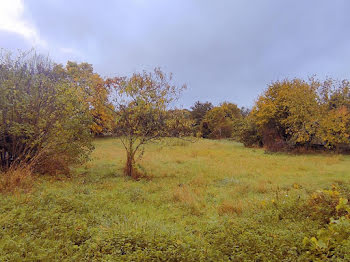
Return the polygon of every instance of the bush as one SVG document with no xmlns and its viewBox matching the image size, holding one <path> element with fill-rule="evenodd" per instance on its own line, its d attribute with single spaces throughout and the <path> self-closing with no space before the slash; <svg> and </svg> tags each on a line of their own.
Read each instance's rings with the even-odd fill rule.
<svg viewBox="0 0 350 262">
<path fill-rule="evenodd" d="M 348 204 L 348 200 L 343 198 L 339 198 L 339 202 L 335 209 L 336 212 L 339 217 L 337 218 L 332 218 L 326 228 L 322 228 L 317 232 L 317 236 L 309 238 L 307 237 L 304 238 L 303 243 L 308 259 L 314 261 L 350 261 L 349 247 L 350 249 L 350 207 Z M 340 215 L 341 212 L 344 215 Z"/>
<path fill-rule="evenodd" d="M 319 110 L 317 92 L 317 83 L 312 80 L 309 82 L 299 79 L 278 81 L 271 84 L 264 94 L 259 97 L 252 111 L 252 118 L 256 124 L 261 135 L 262 135 L 264 144 L 269 148 L 275 149 L 283 148 L 287 146 L 292 147 L 299 145 L 309 145 L 313 143 L 318 125 Z"/>
<path fill-rule="evenodd" d="M 328 149 L 340 151 L 350 150 L 350 135 L 349 131 L 350 123 L 350 98 L 349 94 L 350 86 L 349 80 L 340 82 L 330 79 L 322 82 L 312 78 L 308 81 L 297 79 L 278 81 L 271 84 L 268 88 L 258 99 L 250 115 L 250 117 L 257 129 L 258 133 L 262 138 L 263 146 L 272 151 L 294 150 L 303 148 L 308 150 L 312 149 Z"/>
<path fill-rule="evenodd" d="M 341 197 L 341 195 L 339 191 L 338 192 L 335 186 L 334 186 L 332 190 L 320 190 L 313 193 L 310 198 L 307 204 L 306 209 L 308 209 L 311 217 L 315 219 L 322 219 L 324 223 L 329 223 L 329 221 L 337 216 L 338 212 L 336 208 L 338 204 Z"/>
<path fill-rule="evenodd" d="M 247 147 L 258 146 L 263 146 L 262 137 L 258 132 L 258 130 L 256 125 L 252 120 L 247 117 L 244 120 L 242 123 L 242 127 L 240 131 L 239 140 L 241 142 Z"/>
<path fill-rule="evenodd" d="M 29 164 L 43 173 L 47 171 L 45 167 L 52 169 L 56 166 L 60 169 L 62 165 L 52 165 L 52 160 L 64 159 L 66 165 L 85 160 L 92 148 L 92 138 L 89 128 L 92 122 L 87 104 L 83 103 L 84 95 L 82 91 L 75 88 L 56 70 L 57 66 L 48 59 L 33 52 L 19 54 L 15 59 L 11 53 L 3 53 L 0 60 L 0 169 L 6 170 L 13 165 Z"/>
</svg>

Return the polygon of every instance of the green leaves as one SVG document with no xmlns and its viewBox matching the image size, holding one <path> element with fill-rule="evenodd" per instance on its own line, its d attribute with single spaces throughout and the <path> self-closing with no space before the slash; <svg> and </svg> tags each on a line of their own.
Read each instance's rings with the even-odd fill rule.
<svg viewBox="0 0 350 262">
<path fill-rule="evenodd" d="M 309 238 L 305 237 L 303 241 L 303 247 L 307 250 L 308 258 L 314 261 L 343 259 L 346 254 L 342 249 L 343 246 L 350 246 L 350 220 L 349 216 L 350 212 L 350 207 L 348 204 L 348 199 L 340 197 L 339 202 L 335 209 L 338 214 L 342 214 L 340 217 L 340 215 L 336 218 L 332 218 L 326 228 L 320 229 L 317 233 L 317 237 L 313 237 Z"/>
<path fill-rule="evenodd" d="M 125 175 L 137 178 L 139 175 L 134 167 L 135 161 L 135 157 L 141 157 L 143 152 L 141 148 L 143 145 L 150 142 L 169 135 L 174 128 L 179 129 L 178 127 L 185 122 L 186 118 L 178 118 L 175 122 L 176 126 L 168 119 L 172 117 L 167 111 L 172 102 L 176 100 L 181 92 L 187 86 L 178 87 L 172 84 L 172 75 L 163 73 L 160 68 L 156 68 L 151 72 L 134 73 L 131 77 L 121 77 L 107 80 L 106 82 L 109 87 L 114 90 L 114 111 L 116 118 L 116 127 L 113 133 L 120 137 L 126 150 L 127 156 L 127 162 L 125 170 Z M 188 126 L 187 124 L 182 126 Z M 174 115 L 179 116 L 179 114 Z"/>
<path fill-rule="evenodd" d="M 92 122 L 88 106 L 81 101 L 81 91 L 71 85 L 58 66 L 47 59 L 30 51 L 15 58 L 9 54 L 5 59 L 1 59 L 0 76 L 0 86 L 1 90 L 0 103 L 0 168 L 8 168 L 13 164 L 27 163 L 35 161 L 40 172 L 45 172 L 45 165 L 52 166 L 56 159 L 62 159 L 61 165 L 77 162 L 86 158 L 92 148 L 91 143 L 92 139 L 89 129 Z"/>
</svg>

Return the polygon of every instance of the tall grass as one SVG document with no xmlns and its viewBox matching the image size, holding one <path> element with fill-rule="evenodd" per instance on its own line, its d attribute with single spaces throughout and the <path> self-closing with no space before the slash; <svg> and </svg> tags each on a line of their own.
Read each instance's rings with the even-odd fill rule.
<svg viewBox="0 0 350 262">
<path fill-rule="evenodd" d="M 0 192 L 4 193 L 25 192 L 27 192 L 26 193 L 30 191 L 34 183 L 34 178 L 31 167 L 27 165 L 21 165 L 19 166 L 14 166 L 7 170 L 8 171 L 0 172 Z"/>
</svg>

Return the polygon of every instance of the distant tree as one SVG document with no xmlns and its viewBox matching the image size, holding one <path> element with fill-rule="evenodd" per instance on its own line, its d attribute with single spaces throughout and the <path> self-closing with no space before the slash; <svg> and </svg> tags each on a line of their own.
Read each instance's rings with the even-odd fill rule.
<svg viewBox="0 0 350 262">
<path fill-rule="evenodd" d="M 249 113 L 250 115 L 251 109 L 245 107 L 241 107 L 240 112 L 241 110 L 241 114 L 244 118 L 247 117 L 248 117 Z"/>
<path fill-rule="evenodd" d="M 168 111 L 167 110 L 173 101 L 177 99 L 182 91 L 187 86 L 183 86 L 179 88 L 172 84 L 172 74 L 167 75 L 158 68 L 151 72 L 134 73 L 131 77 L 123 77 L 106 80 L 108 84 L 114 91 L 114 102 L 117 127 L 114 134 L 118 135 L 126 151 L 126 163 L 124 171 L 125 175 L 137 179 L 141 176 L 135 167 L 135 160 L 143 155 L 143 146 L 148 143 L 169 135 Z"/>
<path fill-rule="evenodd" d="M 239 131 L 239 138 L 238 140 L 248 147 L 257 146 L 261 147 L 263 145 L 262 138 L 261 134 L 260 134 L 257 126 L 253 119 L 248 115 L 243 119 L 241 127 Z"/>
<path fill-rule="evenodd" d="M 3 52 L 0 59 L 0 169 L 7 169 L 12 166 L 31 163 L 35 160 L 35 168 L 44 172 L 55 167 L 61 169 L 71 163 L 75 163 L 86 159 L 92 148 L 92 138 L 90 134 L 89 127 L 92 123 L 88 107 L 81 102 L 82 91 L 71 86 L 69 82 L 56 70 L 55 64 L 45 57 L 38 55 L 34 51 L 19 54 L 16 58 L 11 53 Z"/>
<path fill-rule="evenodd" d="M 198 135 L 196 134 L 200 132 L 200 127 L 201 123 L 207 112 L 211 110 L 213 107 L 212 103 L 208 102 L 204 102 L 197 101 L 191 108 L 191 114 L 192 118 L 194 121 L 193 127 L 194 131 L 194 135 Z"/>
<path fill-rule="evenodd" d="M 232 103 L 224 102 L 219 107 L 215 107 L 208 111 L 203 119 L 201 124 L 201 128 L 202 136 L 205 137 L 218 139 L 223 138 L 230 138 L 237 137 L 239 132 L 242 121 L 242 117 L 240 109 L 236 105 Z"/>
<path fill-rule="evenodd" d="M 201 125 L 202 137 L 209 138 L 219 139 L 222 138 L 230 138 L 232 134 L 233 130 L 233 124 L 230 118 L 226 116 L 226 113 L 223 108 L 219 107 L 215 107 L 206 113 L 204 120 L 203 118 L 203 120 Z"/>
</svg>

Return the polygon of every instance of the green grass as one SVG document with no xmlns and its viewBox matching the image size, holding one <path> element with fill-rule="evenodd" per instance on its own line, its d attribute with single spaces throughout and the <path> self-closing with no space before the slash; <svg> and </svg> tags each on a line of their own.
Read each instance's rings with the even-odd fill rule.
<svg viewBox="0 0 350 262">
<path fill-rule="evenodd" d="M 200 140 L 194 143 L 173 139 L 168 139 L 159 144 L 149 144 L 140 163 L 142 170 L 152 179 L 135 181 L 123 177 L 122 172 L 125 155 L 123 148 L 118 140 L 109 138 L 95 140 L 96 148 L 89 163 L 75 168 L 73 177 L 60 179 L 43 177 L 38 179 L 31 193 L 0 196 L 0 261 L 147 261 L 151 260 L 192 261 L 294 261 L 307 261 L 307 255 L 302 246 L 302 238 L 316 235 L 317 230 L 325 226 L 323 219 L 312 216 L 308 203 L 311 193 L 334 185 L 345 192 L 349 192 L 350 156 L 332 154 L 312 155 L 268 154 L 261 149 L 244 148 L 241 144 L 229 141 Z"/>
</svg>

